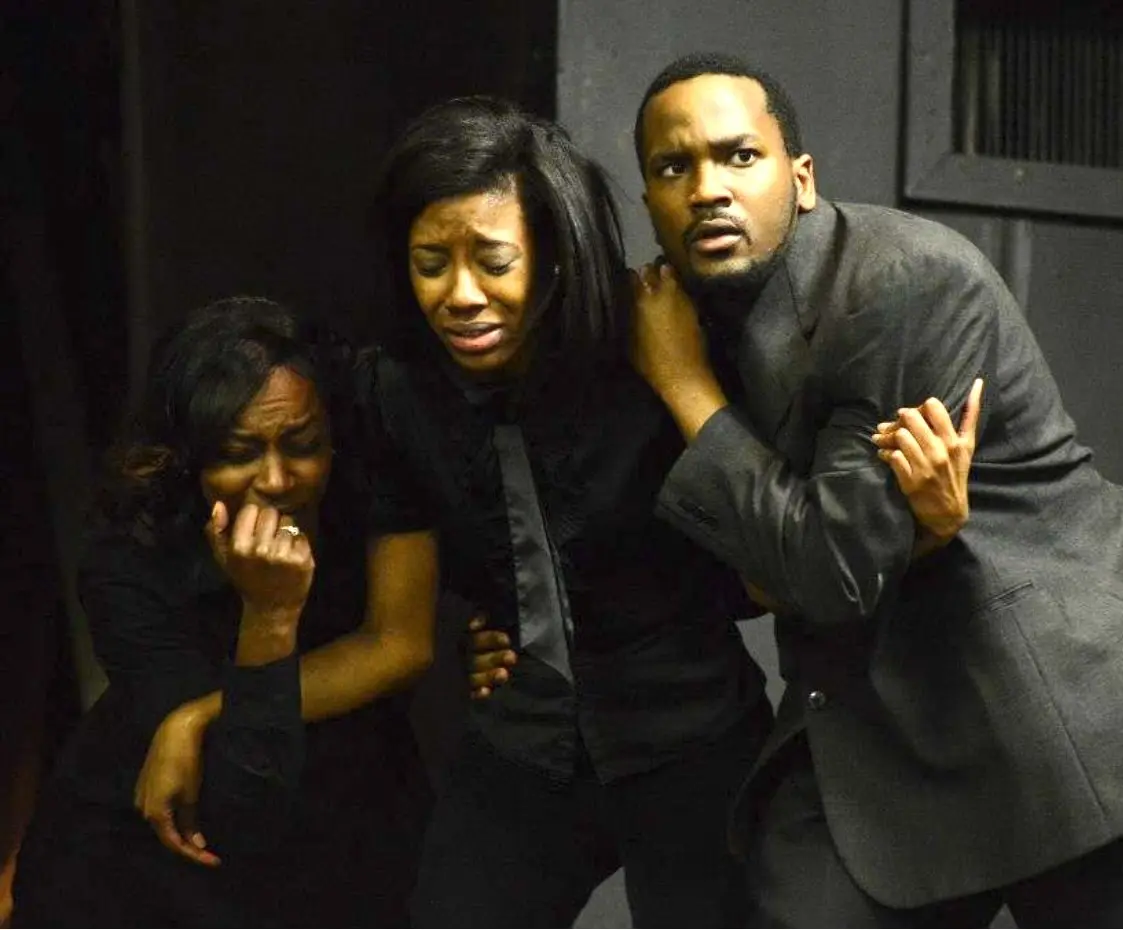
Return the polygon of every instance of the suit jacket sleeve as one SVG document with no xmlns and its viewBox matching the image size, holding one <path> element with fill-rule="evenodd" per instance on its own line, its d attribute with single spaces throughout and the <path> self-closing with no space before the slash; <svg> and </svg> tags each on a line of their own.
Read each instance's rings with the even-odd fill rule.
<svg viewBox="0 0 1123 930">
<path fill-rule="evenodd" d="M 995 272 L 976 251 L 957 239 L 955 247 L 923 252 L 896 249 L 835 282 L 830 305 L 823 308 L 814 345 L 814 363 L 825 399 L 826 416 L 814 437 L 814 454 L 807 474 L 799 473 L 738 410 L 726 408 L 712 417 L 673 468 L 660 494 L 660 513 L 781 602 L 813 623 L 833 624 L 869 618 L 892 599 L 908 567 L 915 536 L 914 520 L 890 470 L 881 462 L 870 439 L 878 422 L 894 416 L 897 408 L 939 396 L 953 412 L 961 408 L 973 379 L 993 369 L 997 302 L 1012 299 Z"/>
</svg>

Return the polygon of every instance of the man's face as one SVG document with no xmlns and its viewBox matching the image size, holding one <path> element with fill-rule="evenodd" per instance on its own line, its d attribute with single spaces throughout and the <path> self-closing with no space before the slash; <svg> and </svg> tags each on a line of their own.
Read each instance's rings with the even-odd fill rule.
<svg viewBox="0 0 1123 930">
<path fill-rule="evenodd" d="M 644 198 L 663 254 L 685 282 L 702 284 L 739 280 L 748 282 L 767 275 L 794 229 L 797 212 L 814 208 L 816 197 L 811 156 L 804 154 L 792 157 L 786 152 L 779 123 L 768 111 L 765 91 L 754 79 L 726 75 L 705 75 L 673 84 L 647 102 L 643 116 L 643 152 Z"/>
</svg>

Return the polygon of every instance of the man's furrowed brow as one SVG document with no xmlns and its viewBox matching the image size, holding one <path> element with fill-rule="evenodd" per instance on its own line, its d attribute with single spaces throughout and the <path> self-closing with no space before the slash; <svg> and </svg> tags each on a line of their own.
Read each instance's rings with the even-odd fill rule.
<svg viewBox="0 0 1123 930">
<path fill-rule="evenodd" d="M 735 150 L 746 145 L 754 145 L 762 143 L 761 137 L 754 133 L 750 132 L 740 134 L 732 135 L 712 140 L 708 144 L 713 149 L 723 151 Z"/>
</svg>

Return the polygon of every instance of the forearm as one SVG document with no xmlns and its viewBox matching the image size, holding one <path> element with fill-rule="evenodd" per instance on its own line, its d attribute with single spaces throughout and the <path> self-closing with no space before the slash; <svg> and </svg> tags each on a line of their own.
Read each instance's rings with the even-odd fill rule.
<svg viewBox="0 0 1123 930">
<path fill-rule="evenodd" d="M 244 609 L 235 654 L 235 662 L 237 666 L 251 667 L 262 666 L 278 661 L 291 655 L 296 650 L 298 625 L 302 609 L 256 610 L 248 605 Z"/>
<path fill-rule="evenodd" d="M 382 634 L 365 629 L 360 629 L 302 656 L 301 668 L 302 716 L 307 721 L 314 721 L 347 713 L 379 697 L 408 688 L 432 663 L 432 646 L 407 636 Z"/>
<path fill-rule="evenodd" d="M 360 630 L 331 642 L 302 656 L 300 666 L 301 716 L 306 723 L 347 713 L 385 694 L 390 694 L 408 687 L 428 668 L 432 660 L 431 650 L 391 637 L 379 637 L 376 633 Z M 222 710 L 222 691 L 216 691 L 184 704 L 171 713 L 188 725 L 206 727 L 218 717 Z"/>
<path fill-rule="evenodd" d="M 660 396 L 674 419 L 687 444 L 693 443 L 706 422 L 715 414 L 728 405 L 728 400 L 715 378 L 710 374 L 672 383 L 659 389 Z"/>
<path fill-rule="evenodd" d="M 877 461 L 863 466 L 864 450 L 857 441 L 840 446 L 832 460 L 812 469 L 812 479 L 797 474 L 782 456 L 759 439 L 733 411 L 726 410 L 712 418 L 672 470 L 660 495 L 659 510 L 670 522 L 738 570 L 745 580 L 814 622 L 833 623 L 870 617 L 907 567 L 914 536 L 912 517 L 903 501 L 890 494 L 891 478 Z"/>
</svg>

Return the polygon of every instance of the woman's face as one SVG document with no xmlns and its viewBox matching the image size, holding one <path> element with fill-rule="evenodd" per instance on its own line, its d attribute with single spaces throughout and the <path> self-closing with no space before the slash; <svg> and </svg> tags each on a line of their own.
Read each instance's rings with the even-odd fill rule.
<svg viewBox="0 0 1123 930">
<path fill-rule="evenodd" d="M 409 232 L 409 269 L 413 291 L 431 329 L 458 365 L 467 372 L 484 377 L 522 374 L 529 356 L 528 312 L 534 276 L 534 246 L 514 182 L 500 189 L 439 200 L 426 207 L 412 222 Z"/>
<path fill-rule="evenodd" d="M 273 370 L 259 392 L 244 409 L 223 443 L 218 456 L 201 470 L 201 486 L 208 505 L 220 500 L 227 506 L 231 521 L 239 509 L 247 503 L 270 506 L 290 515 L 298 526 L 314 525 L 316 510 L 330 473 L 331 447 L 327 419 L 313 383 L 290 369 L 279 366 Z"/>
</svg>

